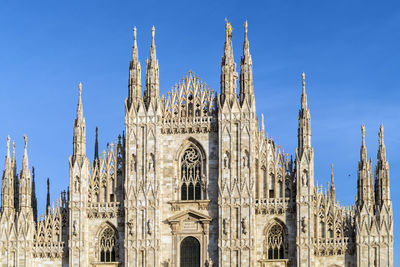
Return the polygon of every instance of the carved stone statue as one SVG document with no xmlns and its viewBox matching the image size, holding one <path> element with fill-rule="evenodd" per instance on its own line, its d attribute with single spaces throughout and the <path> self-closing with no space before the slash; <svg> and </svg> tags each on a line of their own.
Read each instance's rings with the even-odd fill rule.
<svg viewBox="0 0 400 267">
<path fill-rule="evenodd" d="M 153 220 L 149 219 L 147 221 L 147 233 L 150 235 L 152 235 L 152 221 Z"/>
<path fill-rule="evenodd" d="M 73 222 L 73 235 L 76 236 L 77 236 L 78 232 L 77 234 L 77 222 L 75 219 Z"/>
<path fill-rule="evenodd" d="M 247 235 L 246 234 L 248 233 L 248 226 L 247 217 L 244 217 L 241 222 L 242 226 L 242 230 L 243 234 Z"/>
<path fill-rule="evenodd" d="M 133 220 L 132 219 L 127 222 L 127 223 L 129 230 L 129 235 L 132 236 L 133 236 Z"/>
<path fill-rule="evenodd" d="M 307 223 L 304 216 L 301 218 L 301 229 L 303 233 L 306 233 Z"/>
<path fill-rule="evenodd" d="M 228 234 L 229 222 L 225 217 L 223 220 L 223 234 L 226 235 Z"/>
<path fill-rule="evenodd" d="M 302 184 L 303 186 L 307 186 L 308 184 L 307 174 L 305 173 L 303 173 L 302 178 Z"/>
</svg>

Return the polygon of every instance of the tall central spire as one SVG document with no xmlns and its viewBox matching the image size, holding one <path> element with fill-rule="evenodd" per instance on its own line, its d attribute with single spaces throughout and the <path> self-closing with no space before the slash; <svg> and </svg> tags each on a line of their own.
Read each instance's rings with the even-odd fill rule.
<svg viewBox="0 0 400 267">
<path fill-rule="evenodd" d="M 135 26 L 133 30 L 134 36 L 134 43 L 132 49 L 132 59 L 130 63 L 129 70 L 129 89 L 128 106 L 130 107 L 133 102 L 137 103 L 141 97 L 141 67 L 140 62 L 138 56 L 138 51 L 136 35 L 136 28 Z"/>
<path fill-rule="evenodd" d="M 150 51 L 150 61 L 148 58 L 146 61 L 147 65 L 146 74 L 146 86 L 144 94 L 144 100 L 147 107 L 149 106 L 150 102 L 156 101 L 157 98 L 158 100 L 159 94 L 159 68 L 158 61 L 156 57 L 155 34 L 155 28 L 153 25 L 152 30 L 152 39 Z"/>
<path fill-rule="evenodd" d="M 82 94 L 82 83 L 79 83 L 79 95 L 77 109 L 77 116 L 74 123 L 73 149 L 73 162 L 77 159 L 81 159 L 86 156 L 86 128 L 85 119 L 83 116 Z"/>
<path fill-rule="evenodd" d="M 310 117 L 310 113 L 307 107 L 307 98 L 305 86 L 305 74 L 303 71 L 302 76 L 302 88 L 301 103 L 301 107 L 299 111 L 299 117 L 298 140 L 298 153 L 299 157 L 302 157 L 303 152 L 307 149 L 311 148 L 311 134 Z"/>
<path fill-rule="evenodd" d="M 221 68 L 221 102 L 224 106 L 225 100 L 231 103 L 236 95 L 236 86 L 237 88 L 236 82 L 238 78 L 238 74 L 236 71 L 236 65 L 234 61 L 233 55 L 232 38 L 232 27 L 230 23 L 226 19 L 225 29 L 225 33 L 224 56 L 222 57 Z"/>
<path fill-rule="evenodd" d="M 241 62 L 240 85 L 240 102 L 242 106 L 246 98 L 255 109 L 255 103 L 253 81 L 252 64 L 252 60 L 249 47 L 249 43 L 247 35 L 248 29 L 247 20 L 244 25 L 245 32 L 243 48 L 243 54 L 241 58 Z"/>
</svg>

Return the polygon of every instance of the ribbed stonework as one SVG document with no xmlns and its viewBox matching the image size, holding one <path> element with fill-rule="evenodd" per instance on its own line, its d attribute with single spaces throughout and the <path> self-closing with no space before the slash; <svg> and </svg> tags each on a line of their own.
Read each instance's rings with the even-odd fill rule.
<svg viewBox="0 0 400 267">
<path fill-rule="evenodd" d="M 103 152 L 99 151 L 99 129 L 92 129 L 94 142 L 94 158 L 89 160 L 86 153 L 86 125 L 83 109 L 83 85 L 78 84 L 78 99 L 72 137 L 72 154 L 69 158 L 69 187 L 51 204 L 49 180 L 45 215 L 37 216 L 36 184 L 39 178 L 33 167 L 30 173 L 26 136 L 21 171 L 17 173 L 14 142 L 8 137 L 1 191 L 0 236 L 0 266 L 160 267 L 269 267 L 370 266 L 393 267 L 393 210 L 390 194 L 389 164 L 386 155 L 383 126 L 379 128 L 378 139 L 379 145 L 375 168 L 368 157 L 363 126 L 357 181 L 349 181 L 357 191 L 355 206 L 343 207 L 336 199 L 333 165 L 330 184 L 324 190 L 316 181 L 314 174 L 314 152 L 311 142 L 311 113 L 308 107 L 305 73 L 301 75 L 298 89 L 300 100 L 298 116 L 297 148 L 291 156 L 273 138 L 266 136 L 263 114 L 259 120 L 256 113 L 255 92 L 266 88 L 254 88 L 252 58 L 250 50 L 248 23 L 244 24 L 243 50 L 240 60 L 240 75 L 236 70 L 233 47 L 233 26 L 226 20 L 225 29 L 225 41 L 221 66 L 219 93 L 211 88 L 190 70 L 167 94 L 160 96 L 159 64 L 156 56 L 155 27 L 151 32 L 150 56 L 146 63 L 145 83 L 142 87 L 136 28 L 134 28 L 132 54 L 129 66 L 128 93 L 125 105 L 124 131 L 104 148 Z M 307 86 L 307 92 L 312 94 L 314 88 Z"/>
</svg>

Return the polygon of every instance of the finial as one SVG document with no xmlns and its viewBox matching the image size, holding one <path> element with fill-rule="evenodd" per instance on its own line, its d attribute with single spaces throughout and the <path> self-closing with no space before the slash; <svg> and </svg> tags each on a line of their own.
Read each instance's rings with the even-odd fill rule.
<svg viewBox="0 0 400 267">
<path fill-rule="evenodd" d="M 7 136 L 7 157 L 9 157 L 9 152 L 10 140 L 10 136 Z"/>
<path fill-rule="evenodd" d="M 262 130 L 263 132 L 265 128 L 264 121 L 264 116 L 262 112 L 261 117 L 261 124 Z M 264 136 L 263 137 L 264 139 Z"/>
<path fill-rule="evenodd" d="M 247 19 L 244 24 L 245 30 L 245 34 L 247 37 L 248 28 L 248 24 Z"/>
<path fill-rule="evenodd" d="M 27 145 L 28 139 L 26 135 L 23 135 L 24 141 L 24 149 L 26 150 L 27 149 Z"/>
<path fill-rule="evenodd" d="M 365 125 L 363 125 L 361 126 L 362 138 L 362 145 L 365 146 Z"/>
<path fill-rule="evenodd" d="M 15 143 L 13 140 L 12 144 L 13 154 L 13 158 L 15 161 Z"/>
<path fill-rule="evenodd" d="M 152 39 L 154 42 L 155 34 L 155 27 L 153 24 L 152 31 Z"/>
<path fill-rule="evenodd" d="M 133 29 L 134 37 L 134 41 L 136 41 L 136 27 L 135 25 Z"/>
<path fill-rule="evenodd" d="M 382 123 L 380 126 L 379 135 L 378 133 L 379 139 L 379 144 L 381 145 L 383 144 L 384 134 L 384 128 Z"/>
<path fill-rule="evenodd" d="M 79 97 L 81 97 L 82 88 L 82 84 L 80 81 L 78 86 L 79 90 Z"/>
<path fill-rule="evenodd" d="M 305 91 L 305 74 L 306 73 L 302 72 L 302 81 L 303 91 Z"/>
<path fill-rule="evenodd" d="M 331 182 L 332 186 L 334 183 L 334 179 L 333 166 L 333 162 L 331 165 Z"/>
</svg>

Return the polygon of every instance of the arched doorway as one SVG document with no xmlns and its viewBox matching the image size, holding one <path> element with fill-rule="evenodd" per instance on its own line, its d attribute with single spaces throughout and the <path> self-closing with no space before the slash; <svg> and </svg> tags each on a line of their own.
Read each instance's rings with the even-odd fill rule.
<svg viewBox="0 0 400 267">
<path fill-rule="evenodd" d="M 200 244 L 198 240 L 196 238 L 192 237 L 187 237 L 181 242 L 180 249 L 180 267 L 200 267 Z"/>
</svg>

